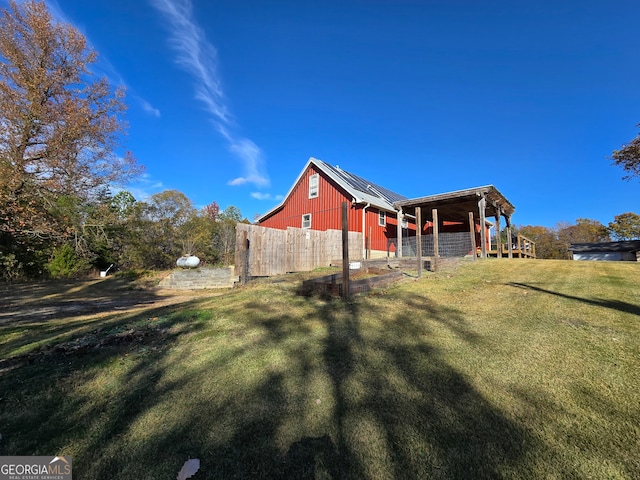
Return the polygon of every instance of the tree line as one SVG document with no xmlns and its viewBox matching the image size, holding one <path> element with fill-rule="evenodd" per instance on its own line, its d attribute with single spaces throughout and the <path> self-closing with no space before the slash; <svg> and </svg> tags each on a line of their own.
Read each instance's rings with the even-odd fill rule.
<svg viewBox="0 0 640 480">
<path fill-rule="evenodd" d="M 537 258 L 548 259 L 571 259 L 570 245 L 576 243 L 589 243 L 630 240 L 640 240 L 640 215 L 630 212 L 614 216 L 614 221 L 605 226 L 600 221 L 584 218 L 578 218 L 574 224 L 564 222 L 558 223 L 555 227 L 535 226 L 529 225 L 519 226 L 514 229 L 515 234 L 520 233 L 536 243 L 536 252 Z"/>
<path fill-rule="evenodd" d="M 168 190 L 153 195 L 144 201 L 138 201 L 125 189 L 113 195 L 108 190 L 84 203 L 73 197 L 60 198 L 58 203 L 63 206 L 56 213 L 63 218 L 58 219 L 65 230 L 54 235 L 18 236 L 0 230 L 0 278 L 10 281 L 32 278 L 63 278 L 79 276 L 106 270 L 138 271 L 175 268 L 177 259 L 183 255 L 197 255 L 203 265 L 228 265 L 233 263 L 236 223 L 247 222 L 236 207 L 230 206 L 221 211 L 217 203 L 213 202 L 198 210 L 183 193 L 175 190 Z"/>
</svg>

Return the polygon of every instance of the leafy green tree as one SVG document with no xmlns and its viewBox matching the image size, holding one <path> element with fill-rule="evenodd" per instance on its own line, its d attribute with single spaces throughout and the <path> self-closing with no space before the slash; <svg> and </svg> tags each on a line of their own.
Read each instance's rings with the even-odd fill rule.
<svg viewBox="0 0 640 480">
<path fill-rule="evenodd" d="M 598 221 L 584 218 L 578 218 L 575 225 L 565 224 L 560 224 L 556 227 L 559 240 L 568 247 L 572 243 L 590 243 L 608 241 L 610 240 L 608 229 Z"/>
<path fill-rule="evenodd" d="M 86 260 L 76 254 L 75 248 L 68 244 L 63 244 L 54 250 L 54 254 L 47 266 L 50 273 L 53 278 L 69 278 L 77 275 L 85 271 L 88 267 Z"/>
<path fill-rule="evenodd" d="M 628 174 L 624 179 L 629 179 L 635 176 L 640 176 L 640 134 L 628 143 L 622 146 L 619 150 L 615 150 L 612 155 L 613 163 L 618 166 L 622 167 Z"/>
<path fill-rule="evenodd" d="M 126 221 L 133 214 L 136 202 L 135 197 L 129 192 L 125 190 L 121 190 L 110 200 L 110 206 L 115 214 L 117 219 L 121 221 Z"/>
<path fill-rule="evenodd" d="M 614 216 L 614 221 L 608 224 L 608 229 L 612 236 L 618 240 L 629 240 L 640 239 L 640 215 L 630 212 L 629 212 Z"/>
<path fill-rule="evenodd" d="M 147 202 L 141 202 L 136 219 L 132 225 L 135 233 L 133 238 L 135 243 L 131 246 L 138 251 L 137 260 L 142 263 L 141 268 L 155 268 L 160 269 L 173 268 L 177 258 L 184 254 L 180 230 L 197 213 L 191 202 L 182 192 L 175 190 L 168 190 L 152 195 Z"/>
<path fill-rule="evenodd" d="M 99 196 L 99 200 L 87 206 L 74 197 L 60 197 L 57 215 L 69 217 L 65 221 L 75 229 L 73 236 L 50 252 L 46 270 L 53 276 L 77 275 L 80 270 L 92 267 L 103 270 L 113 263 L 120 270 L 139 269 L 174 269 L 176 261 L 182 254 L 196 254 L 203 264 L 228 264 L 232 262 L 235 248 L 235 227 L 239 221 L 247 222 L 242 217 L 240 210 L 232 206 L 221 212 L 215 201 L 198 211 L 184 194 L 176 190 L 167 190 L 151 196 L 146 202 L 138 202 L 128 191 L 122 191 L 112 197 L 107 190 Z M 5 264 L 8 271 L 0 273 L 6 277 L 24 268 L 8 251 L 4 256 L 0 255 L 0 269 Z"/>
<path fill-rule="evenodd" d="M 230 206 L 220 213 L 217 220 L 214 241 L 214 245 L 219 255 L 220 261 L 225 265 L 233 264 L 235 252 L 236 232 L 236 225 L 241 222 L 249 222 L 242 218 L 241 211 L 236 207 Z"/>
<path fill-rule="evenodd" d="M 218 252 L 214 249 L 213 240 L 215 235 L 216 221 L 208 216 L 203 210 L 195 214 L 184 224 L 178 228 L 178 236 L 181 241 L 183 255 L 195 255 L 199 257 L 202 263 L 217 263 L 219 259 Z"/>
<path fill-rule="evenodd" d="M 570 244 L 575 243 L 586 243 L 607 241 L 610 239 L 608 229 L 598 221 L 584 218 L 578 218 L 575 224 L 565 223 L 559 222 L 556 226 L 552 228 L 541 226 L 525 226 L 519 227 L 519 231 L 524 235 L 532 240 L 536 243 L 536 254 L 538 258 L 545 259 L 571 259 L 569 248 Z"/>
<path fill-rule="evenodd" d="M 556 229 L 543 226 L 537 226 L 527 225 L 516 228 L 515 232 L 519 232 L 531 240 L 536 243 L 536 254 L 537 258 L 546 259 L 562 259 L 567 258 L 567 254 L 566 249 L 563 244 L 559 239 Z"/>
</svg>

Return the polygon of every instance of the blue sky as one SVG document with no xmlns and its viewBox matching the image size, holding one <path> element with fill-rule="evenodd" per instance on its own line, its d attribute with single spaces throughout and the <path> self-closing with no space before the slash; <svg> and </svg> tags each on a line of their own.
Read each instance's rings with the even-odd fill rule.
<svg viewBox="0 0 640 480">
<path fill-rule="evenodd" d="M 586 217 L 608 223 L 617 213 L 640 212 L 640 180 L 622 181 L 623 171 L 611 165 L 610 153 L 636 136 L 640 119 L 640 1 L 500 1 L 360 1 L 49 0 L 52 11 L 81 30 L 101 56 L 96 70 L 116 84 L 126 84 L 129 130 L 126 145 L 146 168 L 145 178 L 128 188 L 140 199 L 168 188 L 183 191 L 198 207 L 215 201 L 223 208 L 234 205 L 250 220 L 280 202 L 311 155 L 412 198 L 493 183 L 516 207 L 513 223 L 550 226 Z"/>
</svg>

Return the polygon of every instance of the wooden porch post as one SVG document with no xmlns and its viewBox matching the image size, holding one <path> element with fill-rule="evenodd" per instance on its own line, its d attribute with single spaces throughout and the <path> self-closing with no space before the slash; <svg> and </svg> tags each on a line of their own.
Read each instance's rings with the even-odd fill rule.
<svg viewBox="0 0 640 480">
<path fill-rule="evenodd" d="M 434 248 L 433 265 L 433 271 L 438 271 L 439 255 L 439 229 L 438 212 L 436 208 L 432 209 L 433 227 Z"/>
<path fill-rule="evenodd" d="M 481 258 L 485 259 L 487 256 L 487 249 L 486 226 L 486 200 L 484 196 L 481 196 L 478 202 L 479 215 L 480 221 L 480 227 L 481 249 Z"/>
<path fill-rule="evenodd" d="M 476 245 L 475 226 L 473 212 L 469 212 L 468 214 L 469 218 L 469 226 L 471 242 L 472 250 L 472 257 L 475 262 L 476 259 L 476 250 L 477 246 Z"/>
<path fill-rule="evenodd" d="M 416 207 L 415 211 L 416 217 L 416 254 L 418 265 L 418 278 L 421 278 L 422 274 L 422 230 L 421 211 L 421 207 Z"/>
<path fill-rule="evenodd" d="M 506 217 L 507 228 L 508 248 L 508 258 L 512 259 L 513 257 L 513 244 L 512 240 L 511 223 L 511 216 L 509 215 L 507 216 Z"/>
<path fill-rule="evenodd" d="M 500 215 L 501 217 L 500 210 L 498 210 L 495 216 L 496 222 L 496 242 L 497 254 L 497 258 L 502 258 L 502 253 L 501 234 Z"/>
<path fill-rule="evenodd" d="M 401 208 L 397 213 L 397 248 L 396 246 L 397 257 L 400 258 L 402 257 L 402 225 L 404 217 L 402 210 Z"/>
</svg>

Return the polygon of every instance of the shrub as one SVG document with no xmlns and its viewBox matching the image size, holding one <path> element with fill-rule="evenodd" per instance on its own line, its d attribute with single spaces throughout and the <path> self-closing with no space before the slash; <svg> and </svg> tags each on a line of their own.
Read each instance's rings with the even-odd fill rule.
<svg viewBox="0 0 640 480">
<path fill-rule="evenodd" d="M 0 277 L 6 281 L 13 281 L 19 279 L 23 274 L 23 267 L 22 263 L 18 260 L 15 254 L 11 253 L 5 254 L 2 252 L 0 252 Z"/>
<path fill-rule="evenodd" d="M 47 265 L 47 269 L 53 278 L 68 278 L 76 276 L 81 273 L 85 272 L 90 266 L 87 261 L 78 256 L 72 246 L 65 244 L 56 248 L 52 258 Z"/>
</svg>

